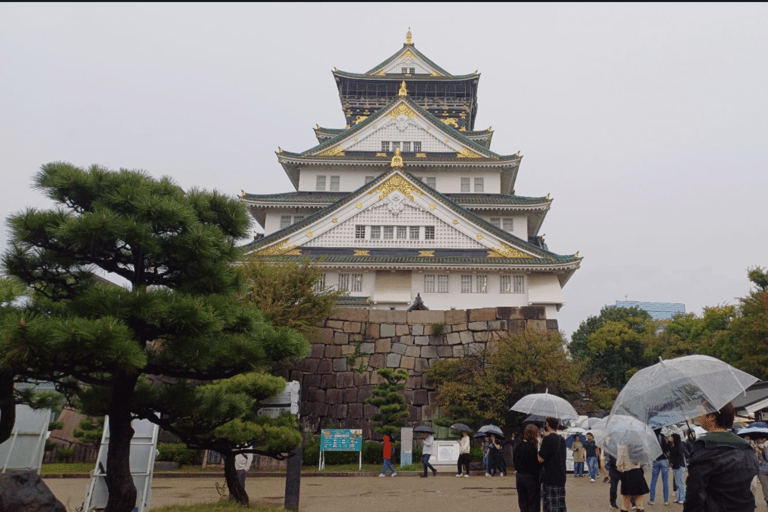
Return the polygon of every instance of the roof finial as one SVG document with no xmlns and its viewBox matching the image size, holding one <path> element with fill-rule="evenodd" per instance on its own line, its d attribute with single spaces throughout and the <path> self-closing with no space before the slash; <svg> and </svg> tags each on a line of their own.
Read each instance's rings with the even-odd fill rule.
<svg viewBox="0 0 768 512">
<path fill-rule="evenodd" d="M 408 94 L 405 81 L 402 81 L 398 94 L 399 97 L 406 97 L 409 95 Z"/>
<path fill-rule="evenodd" d="M 406 38 L 406 45 L 412 45 L 412 35 L 409 27 Z"/>
<path fill-rule="evenodd" d="M 391 167 L 395 169 L 402 168 L 403 166 L 403 161 L 399 147 L 398 146 L 395 150 L 394 155 L 391 161 Z"/>
</svg>

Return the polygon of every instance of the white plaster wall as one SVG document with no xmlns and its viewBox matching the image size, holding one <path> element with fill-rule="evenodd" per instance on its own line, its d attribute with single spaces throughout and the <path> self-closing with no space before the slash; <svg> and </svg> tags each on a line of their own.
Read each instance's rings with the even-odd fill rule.
<svg viewBox="0 0 768 512">
<path fill-rule="evenodd" d="M 562 289 L 556 275 L 550 274 L 537 273 L 528 275 L 528 298 L 530 305 L 563 304 L 564 300 Z"/>
</svg>

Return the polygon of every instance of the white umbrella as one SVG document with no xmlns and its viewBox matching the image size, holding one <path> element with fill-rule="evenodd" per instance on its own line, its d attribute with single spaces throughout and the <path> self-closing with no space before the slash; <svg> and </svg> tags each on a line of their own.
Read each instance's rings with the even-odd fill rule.
<svg viewBox="0 0 768 512">
<path fill-rule="evenodd" d="M 635 373 L 620 392 L 611 411 L 611 415 L 615 414 L 632 416 L 647 424 L 652 424 L 655 429 L 708 413 L 717 411 L 744 391 L 758 379 L 717 359 L 702 355 L 693 355 L 662 361 Z"/>
<path fill-rule="evenodd" d="M 639 464 L 650 465 L 663 452 L 652 428 L 634 417 L 619 415 L 610 415 L 605 424 L 605 430 L 594 431 L 598 447 L 618 459 L 624 457 L 631 461 Z"/>
<path fill-rule="evenodd" d="M 481 426 L 478 430 L 479 433 L 493 434 L 498 435 L 504 437 L 504 434 L 500 427 L 492 424 Z"/>
<path fill-rule="evenodd" d="M 526 395 L 515 403 L 511 408 L 511 410 L 523 413 L 555 418 L 565 420 L 576 419 L 579 415 L 570 403 L 564 399 L 555 395 L 548 394 L 548 390 L 543 393 L 538 393 Z"/>
</svg>

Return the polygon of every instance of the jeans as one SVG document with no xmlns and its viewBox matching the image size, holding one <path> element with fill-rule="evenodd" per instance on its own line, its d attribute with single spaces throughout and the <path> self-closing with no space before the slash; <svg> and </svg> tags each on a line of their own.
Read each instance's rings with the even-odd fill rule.
<svg viewBox="0 0 768 512">
<path fill-rule="evenodd" d="M 391 463 L 391 459 L 384 459 L 383 461 L 383 465 L 382 474 L 386 474 L 388 468 L 389 469 L 390 469 L 393 475 L 395 473 L 395 469 Z"/>
<path fill-rule="evenodd" d="M 424 469 L 424 476 L 427 476 L 428 472 L 428 469 L 430 469 L 435 473 L 436 471 L 434 467 L 429 463 L 429 460 L 431 456 L 431 454 L 423 454 L 422 457 L 422 462 Z"/>
<path fill-rule="evenodd" d="M 674 480 L 677 487 L 677 494 L 676 501 L 680 503 L 685 502 L 686 492 L 685 479 L 684 475 L 685 471 L 685 467 L 681 467 L 677 469 L 673 469 Z"/>
<path fill-rule="evenodd" d="M 487 474 L 489 471 L 489 458 L 487 454 L 483 456 L 483 466 Z"/>
<path fill-rule="evenodd" d="M 661 471 L 661 475 L 663 484 L 663 497 L 665 503 L 669 501 L 669 463 L 668 459 L 653 461 L 652 469 L 652 473 L 650 487 L 650 501 L 655 501 L 656 489 L 657 480 Z"/>
<path fill-rule="evenodd" d="M 584 463 L 582 462 L 575 462 L 574 465 L 574 476 L 583 476 L 584 472 Z"/>
<path fill-rule="evenodd" d="M 593 480 L 598 477 L 599 472 L 598 469 L 598 461 L 597 457 L 587 457 L 586 460 L 588 468 L 589 474 L 590 479 Z"/>
</svg>

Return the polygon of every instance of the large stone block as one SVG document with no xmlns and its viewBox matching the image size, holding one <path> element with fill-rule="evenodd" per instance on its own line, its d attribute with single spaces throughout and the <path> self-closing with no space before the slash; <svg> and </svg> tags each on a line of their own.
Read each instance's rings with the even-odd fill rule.
<svg viewBox="0 0 768 512">
<path fill-rule="evenodd" d="M 413 390 L 409 390 L 407 389 L 402 392 L 402 395 L 406 404 L 410 404 L 413 403 Z"/>
<path fill-rule="evenodd" d="M 403 336 L 410 335 L 410 326 L 406 324 L 396 324 L 395 331 L 396 332 L 395 336 Z"/>
<path fill-rule="evenodd" d="M 377 353 L 371 356 L 370 356 L 368 364 L 371 368 L 375 369 L 379 369 L 384 367 L 385 363 L 385 354 L 381 353 Z"/>
<path fill-rule="evenodd" d="M 354 387 L 350 388 L 342 389 L 342 398 L 344 403 L 356 403 L 357 399 L 358 389 Z"/>
<path fill-rule="evenodd" d="M 316 403 L 315 404 L 315 415 L 319 417 L 321 420 L 321 424 L 322 422 L 322 418 L 326 417 L 328 414 L 329 408 L 329 404 L 322 402 L 318 402 Z"/>
<path fill-rule="evenodd" d="M 366 327 L 365 331 L 365 335 L 367 340 L 374 340 L 380 338 L 380 324 L 376 323 L 369 323 Z"/>
<path fill-rule="evenodd" d="M 412 370 L 414 367 L 415 361 L 415 357 L 403 356 L 402 355 L 400 363 L 400 367 L 407 370 Z"/>
<path fill-rule="evenodd" d="M 343 399 L 342 391 L 338 389 L 326 389 L 326 398 L 325 402 L 332 405 L 342 403 Z"/>
<path fill-rule="evenodd" d="M 383 338 L 385 339 L 380 339 L 375 342 L 375 353 L 387 353 L 391 352 L 391 339 Z"/>
<path fill-rule="evenodd" d="M 424 325 L 422 324 L 413 324 L 415 325 L 411 325 L 411 334 L 415 336 L 420 336 L 424 334 Z"/>
<path fill-rule="evenodd" d="M 424 358 L 417 358 L 415 362 L 414 368 L 414 372 L 421 373 L 429 369 L 429 360 Z"/>
<path fill-rule="evenodd" d="M 473 333 L 473 337 L 475 342 L 485 342 L 489 340 L 490 336 L 490 335 L 489 331 L 479 331 L 481 332 L 477 332 Z"/>
<path fill-rule="evenodd" d="M 302 383 L 302 387 L 305 388 L 312 387 L 319 388 L 321 381 L 321 375 L 317 374 L 313 374 L 309 375 L 304 375 Z"/>
<path fill-rule="evenodd" d="M 450 331 L 453 332 L 458 332 L 463 331 L 468 329 L 468 323 L 464 322 L 460 323 L 454 324 L 450 326 Z"/>
<path fill-rule="evenodd" d="M 363 407 L 361 403 L 349 403 L 348 406 L 348 410 L 349 418 L 354 420 L 358 420 L 362 418 Z"/>
<path fill-rule="evenodd" d="M 327 359 L 336 358 L 340 357 L 342 352 L 340 346 L 334 345 L 326 345 L 324 357 Z"/>
<path fill-rule="evenodd" d="M 488 322 L 480 321 L 476 322 L 472 322 L 468 323 L 468 330 L 473 331 L 484 331 L 488 330 Z"/>
<path fill-rule="evenodd" d="M 304 373 L 298 370 L 291 370 L 290 373 L 290 378 L 285 380 L 296 381 L 300 383 L 301 384 Z"/>
<path fill-rule="evenodd" d="M 330 416 L 338 420 L 342 420 L 347 418 L 348 414 L 348 405 L 344 404 L 336 404 L 331 407 L 330 412 Z"/>
<path fill-rule="evenodd" d="M 543 319 L 536 319 L 534 320 L 528 320 L 527 325 L 536 331 L 541 332 L 545 332 L 547 329 L 547 320 Z"/>
<path fill-rule="evenodd" d="M 413 405 L 423 405 L 428 404 L 428 392 L 424 389 L 414 390 L 413 397 Z"/>
<path fill-rule="evenodd" d="M 334 334 L 334 338 L 333 343 L 339 345 L 347 344 L 349 341 L 349 334 L 348 334 L 344 332 L 335 332 Z"/>
<path fill-rule="evenodd" d="M 298 362 L 295 366 L 298 370 L 308 373 L 316 373 L 318 365 L 320 361 L 319 359 L 312 357 L 308 357 Z"/>
<path fill-rule="evenodd" d="M 348 362 L 346 358 L 336 358 L 338 359 L 333 359 L 333 368 L 334 372 L 346 372 L 348 369 Z"/>
<path fill-rule="evenodd" d="M 344 324 L 344 322 L 339 320 L 333 320 L 329 319 L 326 323 L 326 327 L 330 328 L 336 331 L 341 330 L 343 330 Z"/>
<path fill-rule="evenodd" d="M 395 324 L 388 324 L 382 323 L 380 326 L 380 337 L 385 338 L 390 338 L 396 336 L 396 331 Z"/>
<path fill-rule="evenodd" d="M 497 307 L 497 317 L 500 319 L 523 319 L 521 308 L 517 307 Z"/>
<path fill-rule="evenodd" d="M 362 373 L 354 373 L 353 376 L 355 386 L 361 386 L 370 384 L 371 374 L 370 372 L 366 372 Z"/>
<path fill-rule="evenodd" d="M 465 354 L 464 345 L 457 345 L 452 347 L 453 351 L 453 357 L 456 358 L 461 358 L 465 356 Z"/>
<path fill-rule="evenodd" d="M 437 353 L 436 348 L 435 346 L 424 346 L 421 350 L 421 357 L 424 358 L 435 358 L 437 357 Z"/>
<path fill-rule="evenodd" d="M 321 381 L 320 387 L 327 390 L 330 389 L 336 389 L 336 374 L 327 374 L 322 376 Z"/>
<path fill-rule="evenodd" d="M 404 355 L 408 347 L 404 344 L 400 343 L 393 343 L 391 346 L 391 351 L 397 354 Z"/>
<path fill-rule="evenodd" d="M 422 377 L 420 376 L 410 375 L 406 382 L 406 387 L 410 389 L 420 389 L 422 386 Z"/>
<path fill-rule="evenodd" d="M 488 330 L 498 330 L 502 329 L 502 320 L 495 320 L 488 322 Z"/>
<path fill-rule="evenodd" d="M 414 337 L 410 335 L 407 335 L 399 337 L 400 343 L 402 343 L 406 345 L 412 345 L 414 340 Z"/>
<path fill-rule="evenodd" d="M 546 328 L 549 330 L 558 330 L 559 328 L 558 320 L 554 319 L 550 319 L 546 320 Z"/>
<path fill-rule="evenodd" d="M 392 324 L 397 323 L 406 323 L 407 313 L 405 310 L 371 310 L 370 312 L 369 321 L 373 323 L 388 323 Z"/>
<path fill-rule="evenodd" d="M 374 387 L 373 385 L 366 385 L 360 386 L 357 390 L 357 402 L 364 403 L 367 398 L 371 397 L 371 392 Z"/>
<path fill-rule="evenodd" d="M 349 344 L 351 345 L 343 345 L 339 347 L 340 349 L 341 356 L 348 356 L 354 354 L 354 353 L 356 349 L 356 345 Z"/>
<path fill-rule="evenodd" d="M 447 312 L 434 310 L 418 310 L 414 311 L 408 312 L 407 321 L 410 324 L 423 324 L 446 323 L 445 313 Z"/>
<path fill-rule="evenodd" d="M 386 366 L 389 368 L 398 368 L 400 365 L 401 358 L 402 356 L 398 354 L 395 353 L 391 353 L 386 355 Z"/>
<path fill-rule="evenodd" d="M 465 322 L 467 321 L 467 310 L 449 310 L 444 312 L 445 320 L 446 324 L 453 324 Z"/>
<path fill-rule="evenodd" d="M 348 388 L 352 388 L 355 386 L 354 381 L 354 373 L 350 371 L 346 371 L 337 374 L 337 387 L 341 389 Z"/>
<path fill-rule="evenodd" d="M 422 421 L 428 421 L 434 419 L 434 410 L 433 406 L 429 405 L 426 405 L 421 407 L 421 413 Z"/>
<path fill-rule="evenodd" d="M 326 394 L 324 390 L 320 389 L 310 389 L 309 394 L 309 402 L 324 402 Z"/>
<path fill-rule="evenodd" d="M 54 495 L 35 471 L 25 471 L 0 474 L 0 509 L 4 512 L 67 512 L 65 507 Z"/>
<path fill-rule="evenodd" d="M 488 321 L 496 319 L 496 308 L 482 308 L 478 309 L 472 309 L 468 310 L 468 322 Z"/>
<path fill-rule="evenodd" d="M 520 320 L 516 319 L 514 320 L 508 320 L 508 331 L 512 334 L 521 334 L 525 331 L 526 325 L 526 320 Z"/>
<path fill-rule="evenodd" d="M 319 374 L 327 374 L 332 373 L 332 363 L 330 360 L 324 359 L 318 363 L 317 372 Z"/>
<path fill-rule="evenodd" d="M 411 405 L 408 405 L 408 411 L 409 415 L 408 420 L 413 422 L 417 422 L 421 421 L 421 414 L 422 412 L 420 407 Z"/>
<path fill-rule="evenodd" d="M 421 351 L 420 347 L 416 346 L 408 346 L 404 354 L 405 356 L 414 357 L 419 357 L 421 352 Z"/>
<path fill-rule="evenodd" d="M 415 345 L 429 345 L 430 341 L 430 337 L 428 336 L 415 336 L 414 341 Z"/>
<path fill-rule="evenodd" d="M 463 331 L 459 333 L 462 345 L 463 344 L 465 344 L 470 343 L 474 341 L 473 333 L 470 331 Z"/>
<path fill-rule="evenodd" d="M 369 418 L 379 412 L 377 408 L 369 404 L 364 404 L 363 409 L 363 413 L 365 418 Z"/>
<path fill-rule="evenodd" d="M 371 342 L 360 343 L 360 353 L 363 354 L 370 354 L 374 353 L 375 349 L 375 343 Z"/>
<path fill-rule="evenodd" d="M 446 335 L 446 341 L 448 345 L 453 345 L 461 343 L 461 337 L 460 332 L 451 332 Z M 466 331 L 461 331 L 464 332 Z"/>
<path fill-rule="evenodd" d="M 348 333 L 353 334 L 357 334 L 361 332 L 362 323 L 358 322 L 344 322 L 343 330 Z"/>
<path fill-rule="evenodd" d="M 524 319 L 531 320 L 546 320 L 546 312 L 544 306 L 527 306 L 522 308 L 522 314 Z"/>
<path fill-rule="evenodd" d="M 444 345 L 436 347 L 438 357 L 443 358 L 449 358 L 453 356 L 453 347 L 449 345 Z"/>
<path fill-rule="evenodd" d="M 368 321 L 368 308 L 355 308 L 339 307 L 334 309 L 330 317 L 331 318 L 337 320 L 356 322 L 364 322 Z"/>
</svg>

